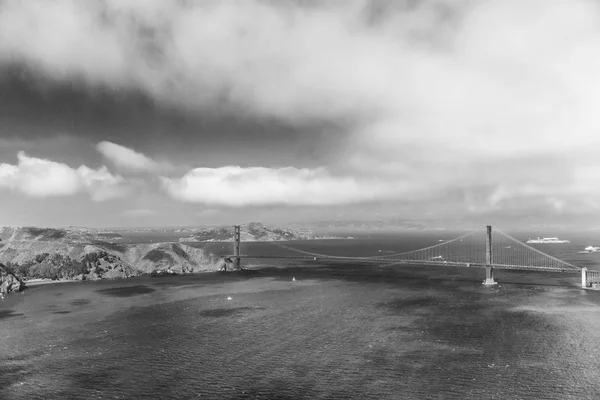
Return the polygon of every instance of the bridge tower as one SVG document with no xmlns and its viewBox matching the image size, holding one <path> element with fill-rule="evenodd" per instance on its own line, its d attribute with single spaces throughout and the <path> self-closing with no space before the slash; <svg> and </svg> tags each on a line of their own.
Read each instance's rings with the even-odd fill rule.
<svg viewBox="0 0 600 400">
<path fill-rule="evenodd" d="M 234 239 L 233 237 L 234 243 L 234 269 L 239 271 L 241 262 L 240 253 L 240 227 L 241 226 L 238 225 L 234 226 Z"/>
<path fill-rule="evenodd" d="M 486 256 L 485 260 L 486 270 L 486 278 L 483 283 L 485 285 L 496 285 L 497 283 L 494 279 L 493 273 L 492 252 L 492 227 L 487 225 L 486 234 Z"/>
</svg>

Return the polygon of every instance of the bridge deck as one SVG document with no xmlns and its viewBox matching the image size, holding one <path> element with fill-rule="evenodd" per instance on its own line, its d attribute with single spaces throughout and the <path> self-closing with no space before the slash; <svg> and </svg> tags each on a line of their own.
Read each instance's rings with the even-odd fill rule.
<svg viewBox="0 0 600 400">
<path fill-rule="evenodd" d="M 279 256 L 265 255 L 259 256 L 241 255 L 239 259 L 270 259 L 293 260 L 306 261 L 329 262 L 346 262 L 394 265 L 398 264 L 411 265 L 426 265 L 447 267 L 451 266 L 455 267 L 484 268 L 490 266 L 483 263 L 475 263 L 428 260 L 401 260 L 391 258 L 387 259 L 383 257 L 379 258 L 360 258 L 337 256 L 322 257 L 304 256 Z M 492 268 L 503 270 L 516 270 L 533 271 L 554 272 L 580 274 L 580 269 L 567 268 L 545 267 L 520 265 L 500 264 L 491 264 Z M 235 255 L 224 256 L 234 259 Z"/>
</svg>

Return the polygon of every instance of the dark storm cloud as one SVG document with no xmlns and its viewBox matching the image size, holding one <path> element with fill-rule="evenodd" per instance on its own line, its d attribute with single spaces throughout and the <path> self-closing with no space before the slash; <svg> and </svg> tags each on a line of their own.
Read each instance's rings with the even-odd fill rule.
<svg viewBox="0 0 600 400">
<path fill-rule="evenodd" d="M 33 73 L 25 65 L 23 71 L 15 67 L 5 68 L 0 75 L 0 137 L 24 144 L 41 139 L 70 136 L 87 140 L 92 144 L 107 140 L 164 157 L 176 156 L 180 161 L 202 165 L 252 164 L 261 159 L 261 165 L 285 166 L 289 158 L 304 159 L 308 165 L 313 164 L 326 154 L 336 153 L 333 146 L 344 130 L 334 123 L 310 122 L 303 124 L 289 124 L 285 121 L 271 118 L 258 118 L 245 115 L 238 115 L 227 109 L 210 112 L 201 108 L 194 113 L 159 103 L 136 90 L 118 90 L 107 87 L 89 87 L 81 82 L 51 81 Z"/>
</svg>

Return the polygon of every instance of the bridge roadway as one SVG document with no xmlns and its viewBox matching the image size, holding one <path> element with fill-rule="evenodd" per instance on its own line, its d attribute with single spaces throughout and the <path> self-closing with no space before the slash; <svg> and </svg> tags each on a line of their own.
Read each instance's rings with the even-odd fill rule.
<svg viewBox="0 0 600 400">
<path fill-rule="evenodd" d="M 239 259 L 278 259 L 308 261 L 335 262 L 349 262 L 370 263 L 385 264 L 426 265 L 446 267 L 452 266 L 456 267 L 485 268 L 490 266 L 495 269 L 504 270 L 517 270 L 532 271 L 553 272 L 581 274 L 581 269 L 549 267 L 497 264 L 486 265 L 485 263 L 451 262 L 453 261 L 419 260 L 405 260 L 381 257 L 379 258 L 368 258 L 336 256 L 319 257 L 311 256 L 274 256 L 264 255 L 260 256 L 240 255 Z M 223 256 L 233 260 L 237 257 L 234 255 Z"/>
</svg>

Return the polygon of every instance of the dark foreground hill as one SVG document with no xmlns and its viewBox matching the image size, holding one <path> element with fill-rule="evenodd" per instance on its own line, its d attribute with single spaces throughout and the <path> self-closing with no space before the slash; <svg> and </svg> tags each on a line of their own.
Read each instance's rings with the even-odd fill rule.
<svg viewBox="0 0 600 400">
<path fill-rule="evenodd" d="M 118 244 L 101 240 L 94 234 L 75 232 L 65 229 L 21 228 L 1 228 L 0 261 L 17 276 L 26 279 L 45 279 L 86 280 L 123 278 L 150 273 L 155 270 L 166 269 L 186 273 L 220 270 L 226 262 L 220 257 L 201 249 L 197 249 L 180 243 L 124 244 Z"/>
</svg>

